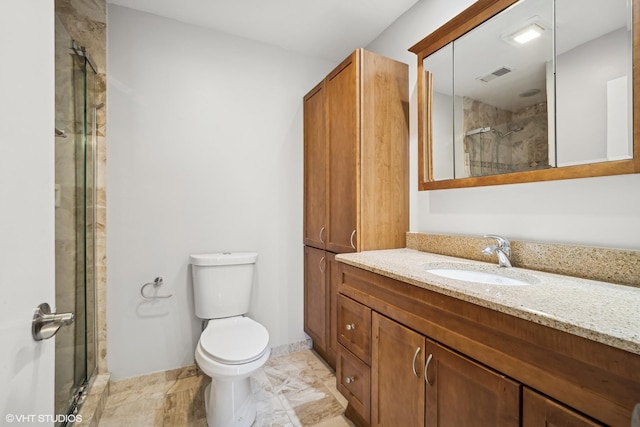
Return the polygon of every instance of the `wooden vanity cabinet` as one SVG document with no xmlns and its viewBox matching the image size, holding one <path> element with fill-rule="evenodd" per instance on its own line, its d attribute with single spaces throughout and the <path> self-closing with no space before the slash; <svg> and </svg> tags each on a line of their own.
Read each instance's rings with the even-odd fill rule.
<svg viewBox="0 0 640 427">
<path fill-rule="evenodd" d="M 337 376 L 338 387 L 350 403 L 345 414 L 360 426 L 487 426 L 560 427 L 629 426 L 633 407 L 640 402 L 640 356 L 571 334 L 351 266 L 340 263 L 341 280 L 338 290 L 338 321 L 339 359 L 347 360 Z M 341 331 L 355 314 L 343 314 L 344 322 L 340 319 L 341 313 L 371 313 L 371 364 L 356 356 L 361 347 L 359 338 L 348 339 Z M 346 369 L 368 371 L 370 378 L 370 411 L 363 403 L 367 398 L 366 391 L 359 390 L 357 398 L 344 383 L 351 376 Z"/>
<path fill-rule="evenodd" d="M 307 246 L 326 251 L 325 258 L 329 261 L 334 254 L 377 249 L 401 248 L 405 246 L 409 222 L 408 85 L 408 65 L 358 48 L 304 97 L 304 223 L 303 242 Z M 340 281 L 332 282 L 331 268 L 328 264 L 323 290 L 311 289 L 321 281 L 306 282 L 306 276 L 312 279 L 317 276 L 316 266 L 306 263 L 308 258 L 305 254 L 305 304 L 314 303 L 315 307 L 305 308 L 305 332 L 312 337 L 314 349 L 334 368 L 337 349 L 335 329 L 329 327 L 331 322 L 335 323 L 335 294 L 330 295 Z M 324 308 L 324 323 L 321 322 L 321 304 L 314 301 L 322 292 L 327 296 Z M 324 331 L 317 328 L 321 324 L 328 325 Z M 317 317 L 307 319 L 307 315 Z"/>
<path fill-rule="evenodd" d="M 422 335 L 394 321 L 374 312 L 373 319 L 372 403 L 372 426 L 473 426 L 520 427 L 520 385 L 513 381 L 474 362 L 428 339 Z"/>
</svg>

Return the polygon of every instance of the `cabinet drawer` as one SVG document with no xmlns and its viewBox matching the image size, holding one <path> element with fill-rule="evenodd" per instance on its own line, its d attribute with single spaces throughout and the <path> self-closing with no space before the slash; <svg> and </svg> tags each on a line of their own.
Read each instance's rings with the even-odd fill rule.
<svg viewBox="0 0 640 427">
<path fill-rule="evenodd" d="M 370 365 L 371 361 L 371 309 L 353 300 L 342 295 L 338 295 L 337 308 L 337 313 L 338 319 L 337 328 L 338 342 L 367 364 Z"/>
<path fill-rule="evenodd" d="M 528 427 L 551 426 L 576 427 L 603 427 L 604 425 L 590 419 L 571 409 L 529 389 L 525 388 L 523 395 L 523 426 Z"/>
<path fill-rule="evenodd" d="M 345 396 L 355 411 L 365 420 L 367 424 L 370 422 L 370 368 L 361 360 L 344 347 L 339 346 L 339 353 L 337 361 L 336 374 L 338 390 Z"/>
</svg>

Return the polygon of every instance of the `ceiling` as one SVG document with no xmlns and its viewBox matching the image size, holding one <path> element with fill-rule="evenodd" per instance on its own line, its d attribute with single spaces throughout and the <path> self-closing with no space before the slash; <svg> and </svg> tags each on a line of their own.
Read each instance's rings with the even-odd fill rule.
<svg viewBox="0 0 640 427">
<path fill-rule="evenodd" d="M 181 0 L 107 0 L 108 3 L 135 9 L 173 19 L 186 23 L 210 28 L 228 34 L 274 45 L 284 49 L 336 62 L 340 61 L 356 48 L 364 47 L 372 41 L 401 15 L 415 4 L 418 0 Z"/>
</svg>

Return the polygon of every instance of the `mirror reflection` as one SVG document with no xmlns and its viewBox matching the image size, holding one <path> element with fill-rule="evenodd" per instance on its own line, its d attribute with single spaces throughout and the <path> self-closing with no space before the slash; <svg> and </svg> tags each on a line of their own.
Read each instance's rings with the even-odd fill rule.
<svg viewBox="0 0 640 427">
<path fill-rule="evenodd" d="M 422 119 L 432 125 L 428 127 L 431 133 L 429 140 L 438 142 L 432 145 L 431 162 L 433 166 L 432 174 L 436 180 L 449 179 L 454 179 L 454 156 L 457 150 L 454 149 L 454 119 L 455 113 L 453 99 L 453 43 L 450 43 L 431 55 L 424 60 L 425 83 L 424 88 L 429 92 L 423 97 L 429 101 L 429 105 L 424 110 L 427 117 Z M 462 117 L 458 117 L 459 122 Z"/>
<path fill-rule="evenodd" d="M 543 170 L 552 168 L 588 164 L 633 158 L 632 105 L 632 50 L 633 46 L 631 5 L 628 0 L 521 0 L 436 51 L 423 57 L 423 138 L 427 145 L 420 173 L 433 181 Z"/>
<path fill-rule="evenodd" d="M 556 0 L 556 66 L 557 166 L 566 166 L 633 158 L 632 123 L 632 23 L 631 4 L 626 0 Z"/>
<path fill-rule="evenodd" d="M 548 103 L 553 101 L 553 53 L 552 0 L 526 0 L 518 3 L 508 11 L 498 15 L 473 31 L 455 41 L 454 70 L 455 108 L 462 111 L 463 123 L 459 134 L 463 165 L 456 169 L 461 172 L 455 177 L 470 177 L 549 168 L 549 146 L 553 147 L 553 139 L 549 137 Z"/>
</svg>

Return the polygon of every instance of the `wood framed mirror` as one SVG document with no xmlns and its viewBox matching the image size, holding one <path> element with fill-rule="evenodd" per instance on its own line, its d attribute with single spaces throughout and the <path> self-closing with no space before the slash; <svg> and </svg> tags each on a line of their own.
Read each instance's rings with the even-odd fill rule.
<svg viewBox="0 0 640 427">
<path fill-rule="evenodd" d="M 640 173 L 640 0 L 479 0 L 471 6 L 409 49 L 418 58 L 418 162 L 419 190 L 443 189 Z"/>
</svg>

